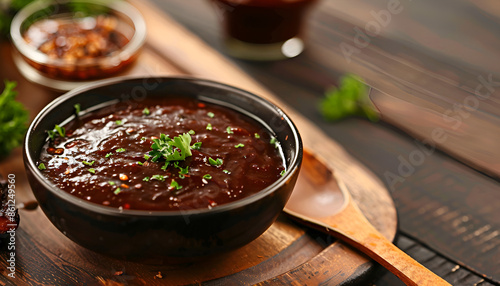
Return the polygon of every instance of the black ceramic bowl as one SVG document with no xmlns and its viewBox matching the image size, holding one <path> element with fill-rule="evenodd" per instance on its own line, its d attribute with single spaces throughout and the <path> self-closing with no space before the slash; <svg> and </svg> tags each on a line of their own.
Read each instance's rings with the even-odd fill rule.
<svg viewBox="0 0 500 286">
<path fill-rule="evenodd" d="M 43 211 L 50 220 L 62 233 L 75 242 L 96 252 L 122 258 L 146 260 L 155 262 L 182 261 L 193 258 L 207 256 L 231 250 L 247 244 L 259 236 L 273 223 L 284 207 L 295 184 L 302 160 L 302 145 L 300 136 L 295 126 L 282 110 L 265 100 L 248 92 L 215 82 L 189 78 L 168 78 L 164 77 L 108 80 L 71 91 L 53 101 L 40 112 L 29 127 L 24 146 L 24 162 L 32 189 Z M 234 202 L 218 206 L 212 209 L 200 209 L 180 211 L 160 211 L 122 210 L 92 203 L 78 198 L 60 189 L 42 175 L 36 164 L 43 146 L 47 140 L 46 130 L 52 130 L 55 124 L 62 124 L 74 118 L 74 105 L 79 103 L 83 110 L 88 109 L 114 101 L 139 101 L 145 98 L 158 98 L 167 96 L 178 96 L 195 98 L 233 108 L 257 119 L 274 133 L 281 143 L 286 163 L 286 174 L 270 186 L 253 195 Z"/>
</svg>

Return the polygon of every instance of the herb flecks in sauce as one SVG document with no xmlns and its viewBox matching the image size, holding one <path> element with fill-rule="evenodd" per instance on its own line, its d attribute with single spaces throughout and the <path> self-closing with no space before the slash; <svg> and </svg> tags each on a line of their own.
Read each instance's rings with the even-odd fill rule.
<svg viewBox="0 0 500 286">
<path fill-rule="evenodd" d="M 54 129 L 55 136 L 44 148 L 38 166 L 44 166 L 43 174 L 62 189 L 76 196 L 97 204 L 124 209 L 163 210 L 210 208 L 240 199 L 260 191 L 280 178 L 284 169 L 279 143 L 269 144 L 274 136 L 254 120 L 227 108 L 190 99 L 165 99 L 159 102 L 148 99 L 132 107 L 118 108 L 114 105 L 92 113 L 85 112 L 77 119 L 65 125 L 67 131 Z M 206 115 L 213 113 L 213 117 Z"/>
</svg>

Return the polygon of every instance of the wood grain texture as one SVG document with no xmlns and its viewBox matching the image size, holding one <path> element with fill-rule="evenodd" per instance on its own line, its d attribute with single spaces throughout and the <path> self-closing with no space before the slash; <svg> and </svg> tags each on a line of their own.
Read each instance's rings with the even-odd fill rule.
<svg viewBox="0 0 500 286">
<path fill-rule="evenodd" d="M 87 250 L 73 243 L 54 228 L 39 209 L 33 211 L 21 209 L 21 225 L 17 235 L 17 280 L 0 277 L 0 281 L 12 285 L 106 285 L 114 283 L 140 285 L 181 285 L 206 281 L 215 285 L 224 282 L 243 284 L 289 282 L 304 280 L 310 285 L 321 283 L 337 285 L 370 280 L 375 264 L 364 256 L 327 236 L 312 233 L 283 217 L 278 220 L 268 231 L 249 245 L 230 253 L 199 262 L 181 265 L 149 265 L 112 259 Z M 255 92 L 282 107 L 297 124 L 302 133 L 306 147 L 329 163 L 327 167 L 338 171 L 339 175 L 351 186 L 355 198 L 363 208 L 371 222 L 391 241 L 395 236 L 397 223 L 395 208 L 385 187 L 365 168 L 354 160 L 337 144 L 329 139 L 316 127 L 277 98 L 186 30 L 145 1 L 132 1 L 146 17 L 149 33 L 146 45 L 136 64 L 126 72 L 131 75 L 190 75 L 217 80 Z M 0 75 L 17 80 L 20 84 L 20 101 L 26 102 L 32 117 L 58 94 L 23 80 L 12 65 L 7 69 L 2 69 Z M 33 200 L 24 172 L 20 150 L 16 150 L 13 154 L 0 164 L 0 172 L 4 174 L 15 173 L 17 180 L 17 203 L 23 203 Z M 10 47 L 2 42 L 2 58 L 10 62 Z M 5 273 L 7 252 L 0 254 L 0 268 Z M 162 36 L 167 31 L 170 38 Z"/>
</svg>

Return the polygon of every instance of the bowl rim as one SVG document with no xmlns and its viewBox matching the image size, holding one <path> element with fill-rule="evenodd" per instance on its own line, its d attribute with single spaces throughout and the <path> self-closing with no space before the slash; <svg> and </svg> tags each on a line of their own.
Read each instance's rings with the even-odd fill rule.
<svg viewBox="0 0 500 286">
<path fill-rule="evenodd" d="M 77 61 L 76 65 L 79 67 L 93 66 L 97 63 L 108 62 L 110 63 L 127 61 L 135 55 L 143 45 L 146 39 L 147 30 L 145 20 L 139 11 L 133 6 L 126 1 L 110 0 L 77 0 L 80 2 L 105 6 L 124 15 L 130 19 L 134 27 L 134 32 L 132 37 L 129 42 L 120 49 L 116 51 L 109 56 L 105 57 L 90 58 L 81 63 Z M 63 67 L 69 64 L 63 59 L 52 59 L 46 54 L 38 50 L 26 43 L 21 33 L 21 26 L 25 20 L 39 10 L 44 9 L 52 5 L 63 5 L 70 2 L 70 0 L 43 0 L 36 1 L 22 8 L 14 17 L 11 24 L 10 31 L 12 42 L 21 55 L 36 63 L 43 65 L 51 65 L 59 67 Z"/>
<path fill-rule="evenodd" d="M 265 99 L 245 90 L 229 85 L 211 80 L 188 76 L 152 76 L 148 77 L 140 76 L 125 76 L 102 80 L 95 83 L 84 85 L 78 88 L 72 90 L 58 97 L 44 107 L 36 116 L 30 125 L 26 134 L 23 146 L 23 154 L 25 158 L 25 165 L 40 184 L 47 190 L 67 202 L 96 213 L 108 215 L 127 216 L 155 216 L 168 217 L 185 216 L 222 213 L 222 212 L 242 207 L 253 203 L 261 199 L 274 192 L 287 182 L 299 169 L 302 161 L 303 153 L 303 145 L 299 131 L 288 115 L 279 107 Z M 68 193 L 61 189 L 44 177 L 30 156 L 31 151 L 29 145 L 33 132 L 41 121 L 51 112 L 69 99 L 100 87 L 109 86 L 126 82 L 131 82 L 146 79 L 157 79 L 163 81 L 183 81 L 188 84 L 197 83 L 208 85 L 232 91 L 251 100 L 256 101 L 280 114 L 291 130 L 296 148 L 288 168 L 284 175 L 267 187 L 254 194 L 244 198 L 212 208 L 162 211 L 146 210 L 120 209 L 102 205 L 84 200 Z"/>
</svg>

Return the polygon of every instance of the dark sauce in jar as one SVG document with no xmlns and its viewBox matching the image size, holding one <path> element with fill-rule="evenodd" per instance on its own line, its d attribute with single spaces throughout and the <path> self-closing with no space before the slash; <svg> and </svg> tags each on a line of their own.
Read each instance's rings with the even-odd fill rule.
<svg viewBox="0 0 500 286">
<path fill-rule="evenodd" d="M 35 22 L 23 33 L 23 37 L 26 43 L 41 52 L 47 55 L 50 60 L 56 60 L 62 62 L 57 65 L 45 65 L 37 63 L 27 59 L 30 64 L 39 70 L 54 78 L 86 79 L 102 77 L 115 72 L 129 63 L 128 61 L 114 63 L 111 68 L 100 64 L 97 60 L 109 57 L 118 52 L 129 43 L 129 39 L 118 30 L 118 19 L 110 15 L 98 15 L 79 18 L 45 19 Z"/>
<path fill-rule="evenodd" d="M 262 190 L 280 178 L 285 172 L 284 161 L 280 146 L 269 130 L 255 120 L 232 109 L 192 99 L 177 98 L 152 101 L 146 100 L 133 106 L 116 104 L 80 117 L 67 124 L 64 136 L 57 136 L 44 146 L 39 163 L 43 165 L 42 172 L 47 178 L 64 191 L 90 202 L 123 209 L 148 210 L 181 210 L 211 208 L 247 197 Z M 165 168 L 165 157 L 154 161 L 150 152 L 155 139 L 161 138 L 160 134 L 168 135 L 172 139 L 178 136 L 190 136 L 191 155 L 182 160 L 172 161 Z"/>
<path fill-rule="evenodd" d="M 271 44 L 285 41 L 294 37 L 300 34 L 305 14 L 305 11 L 317 0 L 213 0 L 223 9 L 226 33 L 230 36 L 244 42 L 259 44 Z"/>
</svg>

